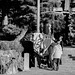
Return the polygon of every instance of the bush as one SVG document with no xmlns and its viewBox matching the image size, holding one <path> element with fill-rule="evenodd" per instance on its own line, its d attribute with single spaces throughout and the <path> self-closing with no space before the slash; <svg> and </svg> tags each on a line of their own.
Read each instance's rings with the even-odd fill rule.
<svg viewBox="0 0 75 75">
<path fill-rule="evenodd" d="M 21 30 L 22 29 L 17 26 L 12 24 L 10 24 L 8 25 L 3 28 L 3 32 L 11 35 L 16 35 L 20 34 Z"/>
<path fill-rule="evenodd" d="M 12 41 L 1 41 L 0 44 L 0 50 L 16 50 L 18 52 L 22 52 L 24 49 L 22 45 L 21 46 L 20 42 Z"/>
<path fill-rule="evenodd" d="M 0 42 L 0 50 L 10 50 L 10 49 L 7 43 L 5 42 Z"/>
<path fill-rule="evenodd" d="M 22 45 L 18 42 L 12 41 L 11 43 L 10 41 L 9 48 L 12 50 L 16 50 L 18 52 L 22 52 L 24 49 Z"/>
</svg>

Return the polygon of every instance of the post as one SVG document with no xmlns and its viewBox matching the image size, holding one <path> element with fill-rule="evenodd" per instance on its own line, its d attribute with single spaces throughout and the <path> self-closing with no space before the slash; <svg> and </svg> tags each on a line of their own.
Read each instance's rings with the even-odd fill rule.
<svg viewBox="0 0 75 75">
<path fill-rule="evenodd" d="M 69 11 L 70 7 L 70 0 L 65 0 L 65 10 Z"/>
<path fill-rule="evenodd" d="M 40 31 L 40 0 L 37 0 L 37 33 L 41 32 Z M 37 55 L 35 58 L 35 67 L 36 69 L 38 64 L 37 63 Z"/>
<path fill-rule="evenodd" d="M 37 32 L 40 32 L 40 0 L 37 0 Z"/>
<path fill-rule="evenodd" d="M 29 71 L 29 53 L 24 53 L 24 71 Z"/>
<path fill-rule="evenodd" d="M 54 11 L 52 16 L 53 22 L 53 37 L 54 35 L 54 20 L 55 22 L 54 17 Z"/>
<path fill-rule="evenodd" d="M 38 65 L 36 64 L 38 64 L 37 61 L 37 57 L 35 57 L 35 67 L 36 69 Z"/>
</svg>

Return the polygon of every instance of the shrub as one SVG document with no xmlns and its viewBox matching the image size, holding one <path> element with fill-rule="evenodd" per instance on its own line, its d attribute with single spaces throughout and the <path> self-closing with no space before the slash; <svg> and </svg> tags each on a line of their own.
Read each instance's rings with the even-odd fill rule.
<svg viewBox="0 0 75 75">
<path fill-rule="evenodd" d="M 20 43 L 21 42 L 11 41 L 1 41 L 0 44 L 0 50 L 16 50 L 18 52 L 22 52 L 24 48 L 23 47 Z"/>
<path fill-rule="evenodd" d="M 22 52 L 24 48 L 23 47 L 19 42 L 12 41 L 11 43 L 10 41 L 9 48 L 12 50 L 16 50 L 18 52 Z"/>
<path fill-rule="evenodd" d="M 5 42 L 0 42 L 0 50 L 10 50 L 10 49 L 7 43 Z"/>
</svg>

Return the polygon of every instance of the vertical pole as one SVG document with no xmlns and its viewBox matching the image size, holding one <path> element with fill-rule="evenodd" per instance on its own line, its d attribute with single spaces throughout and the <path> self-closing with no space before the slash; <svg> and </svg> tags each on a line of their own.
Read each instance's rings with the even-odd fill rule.
<svg viewBox="0 0 75 75">
<path fill-rule="evenodd" d="M 37 57 L 35 57 L 35 67 L 36 69 L 38 65 L 36 64 L 38 64 L 37 61 Z"/>
<path fill-rule="evenodd" d="M 53 22 L 53 37 L 54 35 L 54 11 L 52 16 Z"/>
<path fill-rule="evenodd" d="M 69 16 L 72 12 L 72 9 L 73 8 L 69 7 Z M 70 0 L 70 4 L 71 2 L 71 0 Z"/>
<path fill-rule="evenodd" d="M 29 53 L 24 53 L 24 71 L 29 71 Z"/>
<path fill-rule="evenodd" d="M 70 0 L 65 0 L 65 10 L 69 10 L 70 4 Z"/>
<path fill-rule="evenodd" d="M 40 0 L 37 0 L 37 32 L 40 32 Z"/>
<path fill-rule="evenodd" d="M 40 0 L 37 0 L 37 33 L 41 32 L 40 31 Z M 35 57 L 35 67 L 36 69 L 38 64 L 37 63 L 37 54 Z"/>
</svg>

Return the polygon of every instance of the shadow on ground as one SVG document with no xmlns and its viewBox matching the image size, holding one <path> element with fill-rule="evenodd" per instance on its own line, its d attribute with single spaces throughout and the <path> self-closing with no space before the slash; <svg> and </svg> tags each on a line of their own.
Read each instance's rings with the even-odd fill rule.
<svg viewBox="0 0 75 75">
<path fill-rule="evenodd" d="M 52 68 L 48 68 L 47 66 L 43 65 L 39 68 L 41 69 L 49 71 L 52 71 Z"/>
<path fill-rule="evenodd" d="M 67 54 L 69 55 L 67 56 L 73 60 L 75 60 L 75 56 L 70 55 L 72 54 Z"/>
</svg>

